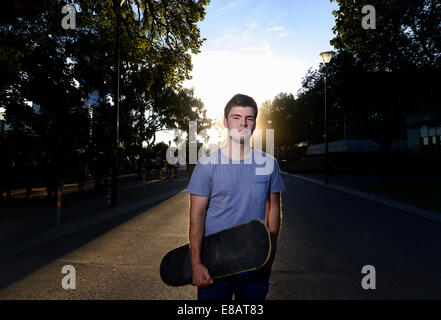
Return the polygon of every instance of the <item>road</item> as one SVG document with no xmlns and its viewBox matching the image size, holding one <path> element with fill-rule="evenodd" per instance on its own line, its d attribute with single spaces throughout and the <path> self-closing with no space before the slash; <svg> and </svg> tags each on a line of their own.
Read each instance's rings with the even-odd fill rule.
<svg viewBox="0 0 441 320">
<path fill-rule="evenodd" d="M 410 214 L 319 185 L 284 175 L 283 179 L 287 187 L 283 205 L 284 216 L 279 248 L 279 255 L 273 268 L 272 283 L 269 298 L 278 299 L 441 299 L 441 224 L 421 217 Z M 365 265 L 375 266 L 376 290 L 364 290 L 361 285 L 363 277 L 369 275 L 360 273 Z"/>
<path fill-rule="evenodd" d="M 283 197 L 283 225 L 280 237 L 278 252 L 272 274 L 268 299 L 441 299 L 441 224 L 412 215 L 306 181 L 283 174 L 286 191 Z M 154 300 L 179 299 L 196 299 L 196 289 L 192 286 L 173 288 L 162 283 L 159 277 L 159 266 L 162 256 L 168 251 L 187 242 L 188 222 L 188 195 L 183 191 L 157 205 L 130 213 L 0 261 L 0 299 L 150 299 Z M 61 272 L 64 265 L 73 265 L 76 271 L 76 289 L 64 290 L 60 284 L 64 276 Z M 375 267 L 376 289 L 364 290 L 361 285 L 362 279 L 367 275 L 360 272 L 365 264 Z"/>
<path fill-rule="evenodd" d="M 159 266 L 163 253 L 187 241 L 187 215 L 184 204 L 188 207 L 188 195 L 183 191 L 156 206 L 124 215 L 101 224 L 4 260 L 0 262 L 0 299 L 165 299 L 194 299 L 196 292 L 194 287 L 171 288 L 161 282 L 159 275 Z M 65 274 L 60 273 L 65 265 L 72 265 L 76 271 L 76 289 L 64 290 L 60 284 Z"/>
</svg>

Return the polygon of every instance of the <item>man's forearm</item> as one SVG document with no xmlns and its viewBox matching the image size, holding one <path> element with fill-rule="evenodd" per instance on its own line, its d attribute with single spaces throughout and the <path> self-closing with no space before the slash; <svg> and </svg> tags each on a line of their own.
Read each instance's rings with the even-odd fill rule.
<svg viewBox="0 0 441 320">
<path fill-rule="evenodd" d="M 270 234 L 271 242 L 271 250 L 270 257 L 268 263 L 268 267 L 270 268 L 275 258 L 277 247 L 278 238 L 280 230 L 281 222 L 281 214 L 280 195 L 273 194 L 269 199 L 268 204 L 267 202 L 266 223 Z"/>
<path fill-rule="evenodd" d="M 279 236 L 281 222 L 280 215 L 280 209 L 278 210 L 273 210 L 275 211 L 270 213 L 270 217 L 273 219 L 269 219 L 268 223 L 268 227 L 270 235 L 271 241 L 271 251 L 270 258 L 269 260 L 271 264 L 274 260 L 276 254 L 278 238 Z"/>
<path fill-rule="evenodd" d="M 202 243 L 204 232 L 205 220 L 201 217 L 191 217 L 190 221 L 189 236 L 191 255 L 191 261 L 192 265 L 201 263 L 201 257 Z"/>
<path fill-rule="evenodd" d="M 207 286 L 213 283 L 213 279 L 211 278 L 207 268 L 203 265 L 201 256 L 203 243 L 203 239 L 205 231 L 205 221 L 209 198 L 192 194 L 190 197 L 190 212 L 189 235 L 191 257 L 191 261 L 193 277 L 193 284 L 199 288 Z"/>
<path fill-rule="evenodd" d="M 201 263 L 201 255 L 203 238 L 205 231 L 205 223 L 206 213 L 208 205 L 209 199 L 208 197 L 199 196 L 191 194 L 190 199 L 190 209 L 189 238 L 191 254 L 191 260 L 192 266 Z"/>
</svg>

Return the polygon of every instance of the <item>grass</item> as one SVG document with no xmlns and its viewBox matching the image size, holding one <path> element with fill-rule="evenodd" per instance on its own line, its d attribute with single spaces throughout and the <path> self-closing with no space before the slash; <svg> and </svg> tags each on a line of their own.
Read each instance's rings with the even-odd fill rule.
<svg viewBox="0 0 441 320">
<path fill-rule="evenodd" d="M 367 185 L 367 187 L 375 191 L 393 196 L 410 204 L 429 210 L 441 213 L 441 185 L 439 184 L 406 183 L 400 184 L 383 184 Z"/>
</svg>

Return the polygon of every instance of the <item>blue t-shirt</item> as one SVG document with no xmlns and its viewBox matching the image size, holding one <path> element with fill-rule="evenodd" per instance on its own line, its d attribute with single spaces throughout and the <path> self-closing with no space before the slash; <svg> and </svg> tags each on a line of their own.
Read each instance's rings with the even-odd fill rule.
<svg viewBox="0 0 441 320">
<path fill-rule="evenodd" d="M 201 196 L 209 197 L 209 202 L 207 210 L 205 225 L 205 236 L 227 229 L 236 225 L 256 219 L 265 221 L 266 203 L 270 193 L 278 193 L 285 190 L 277 161 L 273 157 L 253 148 L 250 156 L 244 160 L 234 161 L 222 153 L 220 149 L 200 159 L 195 167 L 188 186 L 186 192 Z"/>
</svg>

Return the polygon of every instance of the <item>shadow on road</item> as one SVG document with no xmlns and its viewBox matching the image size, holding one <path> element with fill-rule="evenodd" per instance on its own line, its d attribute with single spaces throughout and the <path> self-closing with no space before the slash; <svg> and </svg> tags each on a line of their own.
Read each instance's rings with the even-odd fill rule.
<svg viewBox="0 0 441 320">
<path fill-rule="evenodd" d="M 142 208 L 123 214 L 82 230 L 27 250 L 17 254 L 0 259 L 0 290 L 5 288 L 42 268 L 48 264 L 72 252 L 108 232 L 149 209 L 154 207 L 179 193 L 182 190 L 177 190 L 164 199 L 156 201 Z"/>
</svg>

